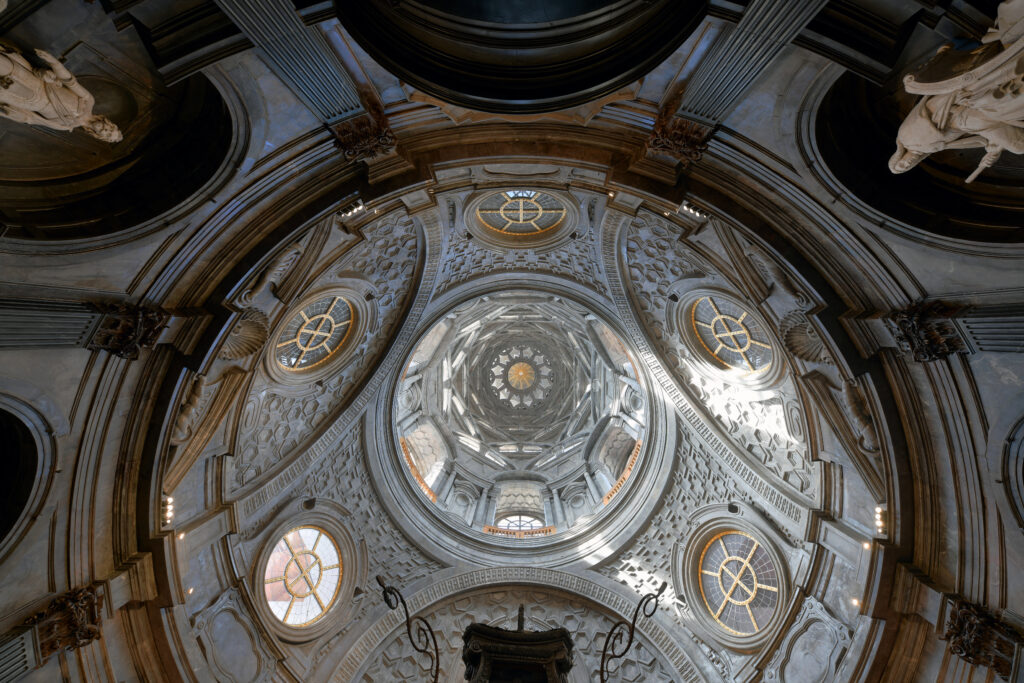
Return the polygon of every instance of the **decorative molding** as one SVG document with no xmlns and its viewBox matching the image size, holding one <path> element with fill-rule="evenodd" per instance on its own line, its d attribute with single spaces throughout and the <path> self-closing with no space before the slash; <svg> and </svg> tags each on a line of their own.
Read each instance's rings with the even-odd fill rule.
<svg viewBox="0 0 1024 683">
<path fill-rule="evenodd" d="M 206 659 L 217 681 L 228 683 L 263 683 L 274 679 L 274 674 L 277 668 L 277 660 L 264 640 L 258 628 L 252 622 L 249 615 L 250 611 L 242 599 L 237 588 L 232 587 L 222 593 L 215 602 L 197 614 L 193 619 L 193 628 L 196 636 L 206 653 Z"/>
<path fill-rule="evenodd" d="M 802 311 L 794 310 L 784 316 L 779 325 L 780 335 L 786 348 L 793 356 L 809 362 L 830 365 L 835 364 L 823 338 L 811 320 Z"/>
<path fill-rule="evenodd" d="M 216 4 L 265 55 L 269 66 L 307 105 L 322 122 L 330 124 L 363 111 L 355 85 L 336 53 L 317 26 L 306 26 L 292 4 L 283 0 L 217 0 Z"/>
<path fill-rule="evenodd" d="M 795 673 L 798 680 L 834 681 L 841 662 L 852 643 L 852 631 L 832 616 L 821 602 L 811 596 L 807 596 L 794 622 L 789 626 L 782 642 L 776 649 L 764 672 L 764 682 L 782 682 L 793 679 Z"/>
<path fill-rule="evenodd" d="M 827 4 L 827 0 L 754 0 L 747 5 L 738 24 L 717 41 L 703 58 L 688 83 L 681 100 L 680 113 L 700 121 L 715 123 L 723 121 L 747 89 L 756 81 L 775 58 Z"/>
</svg>

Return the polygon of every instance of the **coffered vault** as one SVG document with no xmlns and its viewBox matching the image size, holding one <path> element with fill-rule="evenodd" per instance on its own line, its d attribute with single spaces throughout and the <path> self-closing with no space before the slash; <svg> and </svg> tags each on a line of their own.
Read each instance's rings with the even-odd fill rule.
<svg viewBox="0 0 1024 683">
<path fill-rule="evenodd" d="M 8 466 L 0 488 L 0 681 L 413 681 L 427 673 L 373 577 L 396 586 L 437 631 L 444 681 L 462 679 L 462 631 L 471 622 L 509 626 L 520 603 L 528 629 L 568 628 L 574 640 L 574 683 L 596 680 L 605 635 L 648 592 L 669 586 L 611 677 L 625 681 L 940 681 L 1020 678 L 1023 560 L 1024 273 L 1020 221 L 1024 162 L 1008 150 L 966 186 L 985 149 L 937 151 L 900 176 L 887 169 L 901 121 L 917 105 L 902 79 L 949 39 L 970 51 L 996 18 L 996 2 L 564 0 L 545 3 L 110 0 L 9 0 L 0 11 L 3 57 L 29 91 L 53 70 L 67 112 L 36 102 L 41 123 L 0 118 L 0 449 Z M 120 143 L 85 133 L 99 119 L 118 128 Z M 1018 49 L 1009 37 L 978 55 Z"/>
</svg>

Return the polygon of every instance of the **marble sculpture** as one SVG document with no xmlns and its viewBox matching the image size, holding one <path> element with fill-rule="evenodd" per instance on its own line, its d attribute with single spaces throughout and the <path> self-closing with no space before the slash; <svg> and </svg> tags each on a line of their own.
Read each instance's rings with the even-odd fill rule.
<svg viewBox="0 0 1024 683">
<path fill-rule="evenodd" d="M 907 93 L 922 95 L 899 128 L 896 153 L 889 160 L 889 168 L 894 174 L 908 171 L 929 155 L 947 149 L 983 148 L 986 154 L 966 180 L 969 184 L 985 169 L 993 165 L 1005 150 L 1015 154 L 1024 154 L 1024 0 L 1006 0 L 999 5 L 996 25 L 983 37 L 980 46 L 968 51 L 955 49 L 952 45 L 944 45 L 932 60 L 903 79 Z"/>
<path fill-rule="evenodd" d="M 115 143 L 122 139 L 121 131 L 109 118 L 92 113 L 95 100 L 58 59 L 43 50 L 35 50 L 35 54 L 44 66 L 34 67 L 25 56 L 9 46 L 0 44 L 0 115 L 15 121 L 67 131 L 80 127 L 91 136 L 106 142 Z"/>
</svg>

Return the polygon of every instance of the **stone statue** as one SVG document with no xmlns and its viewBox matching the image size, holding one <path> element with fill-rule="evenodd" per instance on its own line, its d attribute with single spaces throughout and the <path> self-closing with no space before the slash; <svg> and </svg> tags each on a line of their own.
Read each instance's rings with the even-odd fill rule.
<svg viewBox="0 0 1024 683">
<path fill-rule="evenodd" d="M 122 135 L 118 127 L 105 116 L 93 114 L 94 98 L 56 58 L 43 50 L 35 50 L 35 54 L 46 66 L 36 68 L 21 54 L 9 46 L 0 44 L 0 115 L 15 121 L 67 131 L 80 127 L 97 139 L 112 143 L 121 141 Z"/>
<path fill-rule="evenodd" d="M 904 77 L 904 85 L 907 93 L 923 95 L 900 126 L 897 138 L 897 150 L 888 163 L 892 173 L 905 173 L 930 154 L 948 149 L 983 148 L 986 153 L 978 166 L 965 181 L 971 183 L 984 169 L 993 165 L 1004 151 L 1024 155 L 1024 0 L 1006 0 L 999 6 L 996 24 L 982 40 L 982 46 L 970 51 L 955 50 L 950 44 L 941 48 L 936 56 L 917 71 Z"/>
</svg>

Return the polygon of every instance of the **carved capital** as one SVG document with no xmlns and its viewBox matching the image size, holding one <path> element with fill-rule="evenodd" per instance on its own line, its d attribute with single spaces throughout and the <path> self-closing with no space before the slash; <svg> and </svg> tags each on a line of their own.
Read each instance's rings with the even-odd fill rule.
<svg viewBox="0 0 1024 683">
<path fill-rule="evenodd" d="M 170 320 L 170 315 L 161 309 L 144 307 L 132 304 L 89 303 L 90 308 L 103 315 L 86 347 L 92 350 L 105 350 L 119 357 L 131 360 L 137 359 L 141 348 L 151 348 L 156 342 L 160 333 Z"/>
<path fill-rule="evenodd" d="M 708 145 L 708 141 L 713 132 L 712 128 L 688 119 L 675 116 L 674 112 L 663 112 L 657 119 L 647 146 L 648 151 L 667 154 L 677 159 L 686 167 L 700 160 Z"/>
<path fill-rule="evenodd" d="M 25 624 L 32 626 L 36 629 L 40 651 L 40 657 L 44 659 L 62 650 L 74 650 L 100 638 L 102 596 L 92 587 L 86 587 L 69 592 L 53 600 L 46 609 L 26 620 Z"/>
<path fill-rule="evenodd" d="M 371 114 L 364 114 L 346 120 L 331 126 L 331 130 L 336 138 L 336 144 L 341 151 L 346 161 L 354 161 L 371 158 L 391 152 L 395 145 L 395 138 L 386 121 L 383 117 L 376 117 Z"/>
<path fill-rule="evenodd" d="M 1024 640 L 1016 630 L 999 620 L 982 606 L 959 599 L 954 599 L 949 604 L 948 620 L 944 638 L 948 640 L 950 651 L 972 665 L 988 667 L 996 674 L 1007 680 L 1011 673 L 1015 650 Z"/>
<path fill-rule="evenodd" d="M 911 354 L 914 360 L 920 362 L 929 362 L 945 358 L 954 353 L 969 353 L 968 347 L 951 318 L 960 310 L 943 302 L 918 302 L 903 310 L 890 313 L 887 317 L 886 323 L 900 349 Z"/>
</svg>

